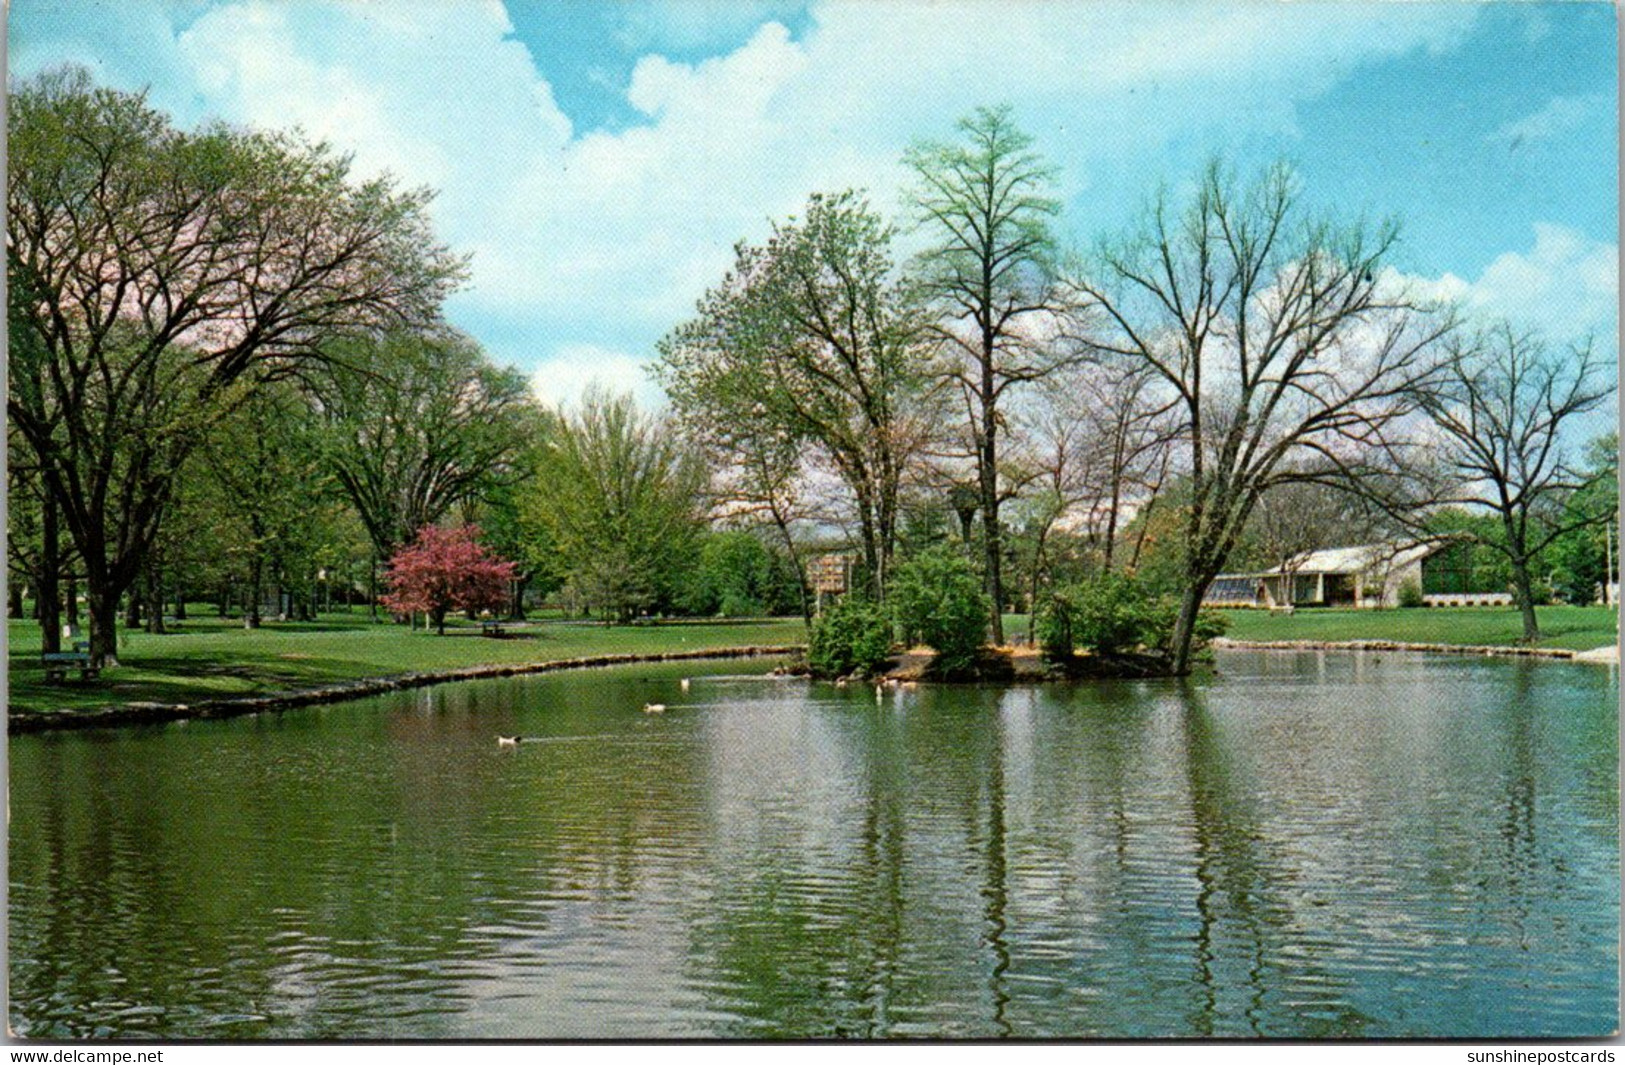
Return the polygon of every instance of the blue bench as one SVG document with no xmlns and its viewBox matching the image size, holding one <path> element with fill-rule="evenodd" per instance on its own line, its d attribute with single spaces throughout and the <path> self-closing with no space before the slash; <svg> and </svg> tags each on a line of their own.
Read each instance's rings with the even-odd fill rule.
<svg viewBox="0 0 1625 1065">
<path fill-rule="evenodd" d="M 69 669 L 78 669 L 82 679 L 93 679 L 99 674 L 99 668 L 92 665 L 87 641 L 74 642 L 72 651 L 46 652 L 41 655 L 46 681 L 64 680 Z"/>
<path fill-rule="evenodd" d="M 493 637 L 500 637 L 504 635 L 504 631 L 501 621 L 493 619 L 481 621 L 481 632 L 482 636 Z"/>
</svg>

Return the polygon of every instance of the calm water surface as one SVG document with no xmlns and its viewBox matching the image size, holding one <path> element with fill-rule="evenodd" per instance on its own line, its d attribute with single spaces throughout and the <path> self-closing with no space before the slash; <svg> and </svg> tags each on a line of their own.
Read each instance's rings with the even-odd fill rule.
<svg viewBox="0 0 1625 1065">
<path fill-rule="evenodd" d="M 11 740 L 10 1023 L 24 1036 L 382 1037 L 775 1036 L 1398 1036 L 1598 1034 L 1616 1027 L 1619 935 L 1617 673 L 1607 667 L 1395 655 L 1224 653 L 1217 677 L 1040 688 L 922 689 L 890 695 L 780 680 L 654 666 L 465 684 L 277 715 L 147 729 L 19 737 Z M 538 741 L 499 749 L 494 736 L 515 731 Z M 648 700 L 672 705 L 661 717 L 639 712 Z"/>
</svg>

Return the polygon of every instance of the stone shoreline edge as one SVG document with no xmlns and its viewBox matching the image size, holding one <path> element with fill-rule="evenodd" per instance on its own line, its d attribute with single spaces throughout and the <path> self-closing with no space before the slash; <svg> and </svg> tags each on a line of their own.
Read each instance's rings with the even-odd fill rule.
<svg viewBox="0 0 1625 1065">
<path fill-rule="evenodd" d="M 1211 645 L 1217 649 L 1240 650 L 1315 650 L 1416 652 L 1497 657 L 1533 657 L 1585 662 L 1618 663 L 1618 646 L 1606 646 L 1588 652 L 1562 648 L 1547 648 L 1494 645 L 1455 645 L 1382 640 L 1328 641 L 1301 640 L 1293 641 L 1255 641 L 1233 640 L 1221 637 L 1213 640 Z"/>
<path fill-rule="evenodd" d="M 805 644 L 751 646 L 643 654 L 600 655 L 540 662 L 488 664 L 443 671 L 399 674 L 289 691 L 175 704 L 137 702 L 84 711 L 8 713 L 10 734 L 162 723 L 196 719 L 219 719 L 331 703 L 446 683 L 588 668 L 681 661 L 785 656 L 806 651 Z M 1227 650 L 1276 650 L 1395 651 L 1502 657 L 1535 657 L 1582 662 L 1619 663 L 1617 645 L 1581 652 L 1569 649 L 1484 645 L 1451 645 L 1381 640 L 1331 641 L 1240 641 L 1221 637 L 1212 641 L 1213 648 Z"/>
<path fill-rule="evenodd" d="M 641 654 L 611 654 L 538 662 L 488 664 L 441 671 L 402 674 L 357 680 L 311 688 L 175 704 L 139 702 L 115 705 L 87 711 L 29 712 L 8 714 L 8 729 L 11 734 L 145 724 L 156 724 L 195 719 L 219 719 L 336 702 L 445 683 L 597 667 L 696 660 L 785 656 L 805 650 L 804 645 L 758 645 L 752 646 Z"/>
</svg>

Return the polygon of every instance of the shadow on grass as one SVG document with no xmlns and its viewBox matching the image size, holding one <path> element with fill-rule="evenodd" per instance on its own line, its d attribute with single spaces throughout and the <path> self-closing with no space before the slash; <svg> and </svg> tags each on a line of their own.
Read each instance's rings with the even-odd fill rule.
<svg viewBox="0 0 1625 1065">
<path fill-rule="evenodd" d="M 47 682 L 37 660 L 19 663 L 13 655 L 9 678 L 9 710 L 32 713 L 87 709 L 111 704 L 135 702 L 189 703 L 218 698 L 253 695 L 288 688 L 304 688 L 406 670 L 378 669 L 345 658 L 288 658 L 256 655 L 239 657 L 229 664 L 205 662 L 195 658 L 148 656 L 105 672 L 92 681 L 74 677 L 64 682 Z"/>
</svg>

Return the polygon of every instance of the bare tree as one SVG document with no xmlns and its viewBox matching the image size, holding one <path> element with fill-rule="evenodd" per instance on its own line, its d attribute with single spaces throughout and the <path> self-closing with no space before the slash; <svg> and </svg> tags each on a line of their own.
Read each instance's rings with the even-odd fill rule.
<svg viewBox="0 0 1625 1065">
<path fill-rule="evenodd" d="M 807 499 L 803 450 L 795 436 L 759 423 L 737 424 L 726 418 L 710 418 L 696 411 L 696 418 L 685 424 L 684 431 L 706 457 L 712 471 L 711 488 L 715 512 L 729 518 L 744 517 L 772 528 L 795 568 L 803 620 L 811 623 L 813 608 L 804 561 L 796 538 L 796 529 L 810 520 L 814 512 Z"/>
<path fill-rule="evenodd" d="M 934 312 L 934 335 L 949 356 L 947 373 L 963 394 L 976 469 L 984 534 L 986 589 L 993 603 L 990 625 L 994 643 L 1003 643 L 1002 532 L 999 507 L 1009 495 L 1001 484 L 1000 435 L 1005 425 L 1002 405 L 1009 390 L 1046 376 L 1056 367 L 1056 349 L 1044 324 L 1061 307 L 1050 261 L 1053 245 L 1050 222 L 1060 205 L 1048 195 L 1054 172 L 1031 148 L 1032 140 L 1015 125 L 1009 107 L 981 108 L 958 122 L 961 142 L 916 144 L 904 159 L 919 181 L 912 200 L 921 227 L 934 242 L 915 262 L 917 285 Z"/>
<path fill-rule="evenodd" d="M 1437 345 L 1451 321 L 1414 303 L 1384 271 L 1398 234 L 1394 225 L 1341 224 L 1305 217 L 1290 170 L 1277 165 L 1247 188 L 1239 188 L 1216 161 L 1207 168 L 1189 205 L 1177 211 L 1159 195 L 1137 235 L 1102 248 L 1093 272 L 1078 281 L 1079 292 L 1098 320 L 1092 342 L 1102 352 L 1143 361 L 1178 411 L 1178 450 L 1188 477 L 1182 595 L 1173 642 L 1173 670 L 1188 671 L 1196 617 L 1207 588 L 1224 566 L 1260 497 L 1278 485 L 1304 480 L 1336 480 L 1351 486 L 1403 456 L 1419 390 L 1437 377 Z"/>
<path fill-rule="evenodd" d="M 1260 499 L 1249 520 L 1246 536 L 1252 553 L 1264 566 L 1280 568 L 1287 606 L 1294 603 L 1295 577 L 1308 553 L 1320 549 L 1358 544 L 1384 532 L 1380 509 L 1372 505 L 1369 495 L 1346 491 L 1311 478 L 1306 480 L 1281 484 Z"/>
<path fill-rule="evenodd" d="M 1143 362 L 1109 358 L 1086 364 L 1078 375 L 1077 399 L 1082 425 L 1095 450 L 1087 481 L 1093 512 L 1098 518 L 1103 570 L 1113 569 L 1119 530 L 1129 508 L 1148 504 L 1165 476 L 1167 454 L 1176 436 L 1177 422 L 1170 416 L 1177 406 L 1164 391 L 1158 389 L 1155 372 Z"/>
<path fill-rule="evenodd" d="M 1566 507 L 1569 498 L 1611 473 L 1605 466 L 1586 472 L 1572 462 L 1569 453 L 1575 421 L 1603 406 L 1617 392 L 1610 362 L 1597 356 L 1591 341 L 1554 353 L 1538 335 L 1516 331 L 1505 321 L 1478 333 L 1453 338 L 1445 379 L 1429 397 L 1426 408 L 1446 441 L 1446 461 L 1458 480 L 1456 494 L 1449 501 L 1485 508 L 1499 518 L 1500 536 L 1473 535 L 1473 539 L 1507 557 L 1522 616 L 1524 640 L 1535 641 L 1540 635 L 1534 604 L 1532 566 L 1542 553 L 1565 533 L 1612 520 L 1613 513 Z"/>
<path fill-rule="evenodd" d="M 1029 616 L 1028 637 L 1031 641 L 1037 603 L 1048 573 L 1050 537 L 1060 523 L 1080 512 L 1086 521 L 1096 516 L 1095 489 L 1102 479 L 1097 468 L 1106 455 L 1088 417 L 1080 415 L 1078 406 L 1083 385 L 1071 375 L 1055 375 L 1041 382 L 1015 419 L 1014 448 L 1030 471 L 1030 482 L 1016 510 L 1024 513 L 1032 553 L 1027 562 Z M 974 505 L 980 495 L 966 490 L 961 496 Z"/>
</svg>

